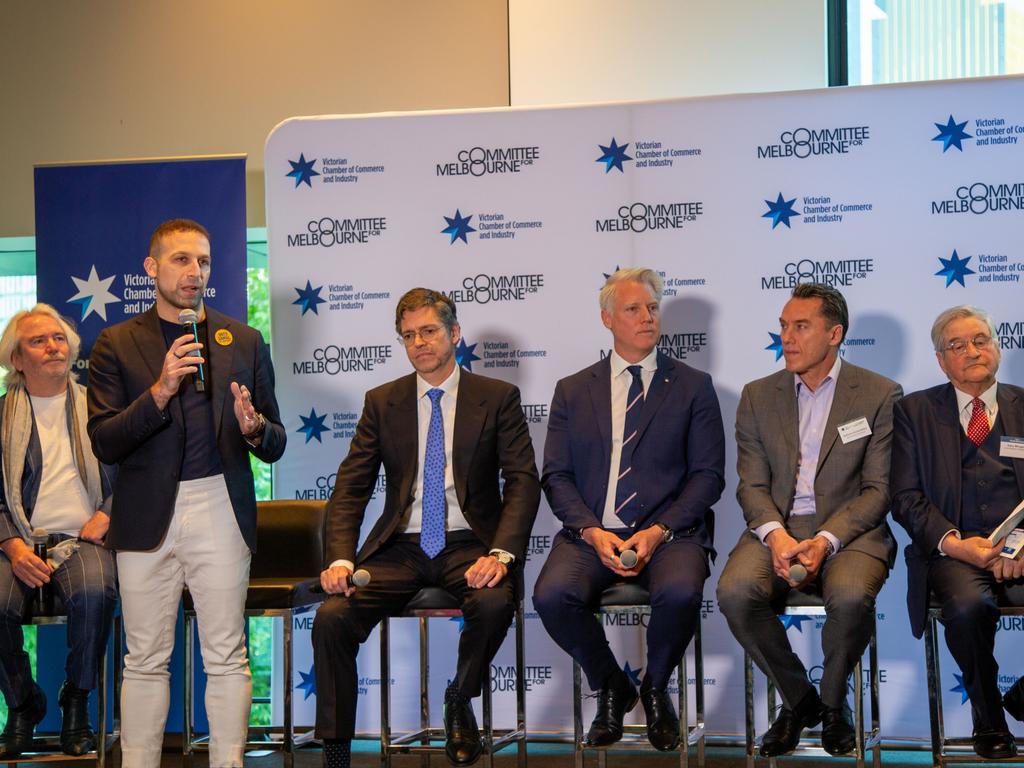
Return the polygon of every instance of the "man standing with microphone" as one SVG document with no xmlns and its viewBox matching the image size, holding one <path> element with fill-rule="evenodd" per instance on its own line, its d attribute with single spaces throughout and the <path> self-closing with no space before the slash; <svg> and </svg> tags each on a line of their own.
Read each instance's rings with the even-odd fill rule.
<svg viewBox="0 0 1024 768">
<path fill-rule="evenodd" d="M 161 224 L 153 233 L 144 267 L 156 286 L 154 308 L 102 331 L 90 356 L 89 432 L 96 457 L 119 466 L 107 545 L 116 550 L 127 644 L 122 699 L 122 754 L 125 768 L 159 767 L 169 696 L 169 670 L 178 604 L 183 585 L 188 585 L 196 607 L 203 660 L 208 679 L 206 705 L 210 726 L 210 767 L 241 766 L 251 701 L 251 680 L 245 646 L 243 612 L 250 558 L 256 539 L 256 506 L 249 454 L 269 463 L 283 455 L 286 439 L 274 392 L 274 374 L 268 349 L 258 331 L 205 306 L 203 299 L 211 268 L 209 232 L 195 221 L 176 219 Z"/>
</svg>

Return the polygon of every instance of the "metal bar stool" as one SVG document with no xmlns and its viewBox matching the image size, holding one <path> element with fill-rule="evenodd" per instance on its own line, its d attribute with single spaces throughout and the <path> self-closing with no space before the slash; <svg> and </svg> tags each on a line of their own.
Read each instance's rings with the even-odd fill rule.
<svg viewBox="0 0 1024 768">
<path fill-rule="evenodd" d="M 877 627 L 874 611 L 871 620 L 871 632 L 868 647 L 870 684 L 869 691 L 871 714 L 871 730 L 865 730 L 863 695 L 863 670 L 861 658 L 857 661 L 853 674 L 856 680 L 853 711 L 854 719 L 856 765 L 860 768 L 865 765 L 865 753 L 869 748 L 872 752 L 872 765 L 877 768 L 881 766 L 881 740 L 879 706 L 879 671 L 877 651 Z M 753 766 L 756 758 L 755 748 L 761 743 L 755 733 L 753 661 L 745 652 L 744 657 L 745 691 L 745 735 L 747 766 Z M 795 589 L 789 592 L 780 615 L 826 617 L 823 599 L 820 595 L 806 593 Z M 828 755 L 820 745 L 820 730 L 806 732 L 813 738 L 802 738 L 794 752 Z M 776 693 L 773 683 L 767 679 L 767 713 L 770 724 L 776 710 Z M 777 758 L 768 758 L 769 766 L 775 768 Z"/>
<path fill-rule="evenodd" d="M 973 752 L 973 740 L 969 737 L 947 737 L 945 731 L 942 703 L 942 691 L 940 671 L 940 646 L 938 623 L 941 616 L 941 606 L 931 597 L 925 626 L 924 637 L 933 766 L 942 766 L 948 763 L 965 762 L 988 762 Z M 1000 607 L 1000 616 L 1024 616 L 1024 607 Z M 1024 762 L 1024 753 L 1020 753 L 1014 758 L 999 759 L 1000 763 Z M 1016 738 L 1018 748 L 1024 747 L 1024 739 Z"/>
<path fill-rule="evenodd" d="M 692 641 L 695 676 L 695 724 L 689 727 L 687 662 L 685 652 L 681 658 L 677 670 L 678 695 L 677 704 L 680 726 L 679 768 L 687 768 L 689 759 L 689 746 L 696 745 L 697 765 L 701 768 L 705 765 L 705 710 L 701 623 L 699 617 Z M 586 749 L 596 751 L 599 768 L 607 768 L 607 750 L 650 751 L 651 747 L 647 739 L 645 725 L 625 725 L 623 739 L 607 747 L 592 747 L 584 744 L 582 704 L 582 669 L 575 659 L 573 665 L 574 707 L 574 752 L 575 768 L 583 768 Z M 650 614 L 649 591 L 635 583 L 617 582 L 603 592 L 596 616 L 599 620 L 602 614 Z"/>
<path fill-rule="evenodd" d="M 284 682 L 283 699 L 283 723 L 281 727 L 250 726 L 245 749 L 273 749 L 282 751 L 284 768 L 292 768 L 296 738 L 292 710 L 292 617 L 295 610 L 323 601 L 324 595 L 310 592 L 310 586 L 317 584 L 324 551 L 325 504 L 321 501 L 281 500 L 257 502 L 257 550 L 252 559 L 244 613 L 246 617 L 278 617 L 282 619 L 283 633 L 282 669 Z M 195 751 L 208 751 L 208 735 L 197 736 L 194 731 L 195 608 L 187 588 L 184 593 L 184 688 L 183 759 L 189 765 Z M 272 734 L 281 734 L 281 741 L 266 739 Z M 262 741 L 253 736 L 264 736 Z"/>
<path fill-rule="evenodd" d="M 23 753 L 19 757 L 0 761 L 0 763 L 21 763 L 83 761 L 94 761 L 99 768 L 105 768 L 110 749 L 120 738 L 120 703 L 122 645 L 122 625 L 120 615 L 114 614 L 112 630 L 112 652 L 109 644 L 100 661 L 99 680 L 97 687 L 97 710 L 96 749 L 81 756 L 63 754 L 58 733 L 43 733 L 35 736 L 32 752 Z M 53 610 L 42 614 L 35 610 L 23 623 L 38 626 L 67 624 L 67 615 L 58 594 L 53 594 Z M 107 712 L 107 687 L 112 664 L 113 668 L 113 720 L 108 723 Z"/>
<path fill-rule="evenodd" d="M 420 690 L 420 729 L 394 737 L 391 731 L 390 691 L 390 620 L 385 616 L 380 625 L 381 728 L 380 735 L 382 766 L 390 768 L 393 754 L 420 754 L 422 768 L 428 768 L 430 754 L 444 754 L 444 746 L 431 743 L 445 740 L 443 729 L 431 728 L 429 698 L 429 618 L 456 618 L 462 615 L 459 602 L 443 588 L 430 587 L 421 589 L 395 618 L 417 618 L 419 622 Z M 525 719 L 525 658 L 524 643 L 525 631 L 522 595 L 521 570 L 517 569 L 518 575 L 515 609 L 516 729 L 494 729 L 492 720 L 491 681 L 489 668 L 483 684 L 481 729 L 484 749 L 483 760 L 486 768 L 493 768 L 494 753 L 513 744 L 517 746 L 517 768 L 527 768 L 527 735 Z"/>
</svg>

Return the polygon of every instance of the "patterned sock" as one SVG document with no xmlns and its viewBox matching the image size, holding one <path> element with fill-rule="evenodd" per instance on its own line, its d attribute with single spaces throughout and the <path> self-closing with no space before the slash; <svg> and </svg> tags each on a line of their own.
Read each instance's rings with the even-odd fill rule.
<svg viewBox="0 0 1024 768">
<path fill-rule="evenodd" d="M 323 743 L 324 768 L 351 768 L 351 741 L 347 739 L 325 739 Z"/>
</svg>

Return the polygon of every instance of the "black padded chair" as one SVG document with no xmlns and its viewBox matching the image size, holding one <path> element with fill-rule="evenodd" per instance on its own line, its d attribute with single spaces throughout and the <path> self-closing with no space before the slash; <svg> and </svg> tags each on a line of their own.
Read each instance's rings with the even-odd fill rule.
<svg viewBox="0 0 1024 768">
<path fill-rule="evenodd" d="M 694 726 L 689 726 L 688 678 L 685 652 L 681 658 L 677 670 L 677 705 L 680 727 L 678 754 L 680 768 L 686 768 L 689 763 L 689 746 L 696 746 L 697 765 L 702 768 L 705 763 L 704 681 L 702 651 L 701 622 L 699 616 L 691 644 L 694 656 L 695 686 Z M 589 747 L 584 742 L 582 703 L 582 669 L 574 660 L 573 666 L 574 742 L 575 768 L 583 768 L 586 750 L 597 751 L 599 768 L 606 768 L 608 749 L 649 752 L 653 749 L 648 742 L 645 725 L 625 725 L 623 738 L 609 747 Z M 650 614 L 650 595 L 647 589 L 635 583 L 617 582 L 603 592 L 597 617 L 606 614 Z"/>
<path fill-rule="evenodd" d="M 311 594 L 309 587 L 318 580 L 324 556 L 325 503 L 321 501 L 279 500 L 257 502 L 257 550 L 251 561 L 249 585 L 245 605 L 245 617 L 279 617 L 283 619 L 283 671 L 284 687 L 282 727 L 250 727 L 246 749 L 278 749 L 282 751 L 285 768 L 292 768 L 295 738 L 292 710 L 292 616 L 295 610 L 322 601 L 323 595 Z M 183 754 L 188 762 L 196 750 L 208 750 L 208 737 L 194 734 L 194 690 L 195 636 L 193 625 L 197 614 L 187 588 L 183 595 L 184 605 L 185 662 Z M 282 733 L 281 741 L 253 740 L 254 735 L 268 735 Z"/>
</svg>

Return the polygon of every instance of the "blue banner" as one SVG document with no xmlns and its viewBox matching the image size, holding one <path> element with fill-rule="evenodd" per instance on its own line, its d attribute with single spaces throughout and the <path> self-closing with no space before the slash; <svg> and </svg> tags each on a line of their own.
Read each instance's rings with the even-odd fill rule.
<svg viewBox="0 0 1024 768">
<path fill-rule="evenodd" d="M 80 382 L 87 383 L 87 362 L 91 348 L 101 329 L 147 310 L 155 301 L 153 284 L 143 267 L 152 231 L 163 221 L 184 217 L 199 222 L 210 231 L 212 270 L 205 297 L 218 310 L 243 321 L 247 320 L 245 157 L 238 155 L 212 158 L 134 161 L 37 167 L 35 171 L 37 297 L 74 321 L 82 340 L 78 364 Z M 63 632 L 38 633 L 38 679 L 53 703 L 63 676 L 63 660 L 67 652 Z M 176 631 L 176 646 L 172 661 L 171 705 L 166 730 L 182 731 L 182 653 L 180 631 Z M 60 710 L 53 704 L 40 727 L 43 731 L 60 728 Z M 201 707 L 197 709 L 197 728 L 207 728 Z M 197 698 L 201 701 L 205 679 L 197 684 Z M 197 658 L 197 678 L 202 678 L 201 666 Z"/>
</svg>

